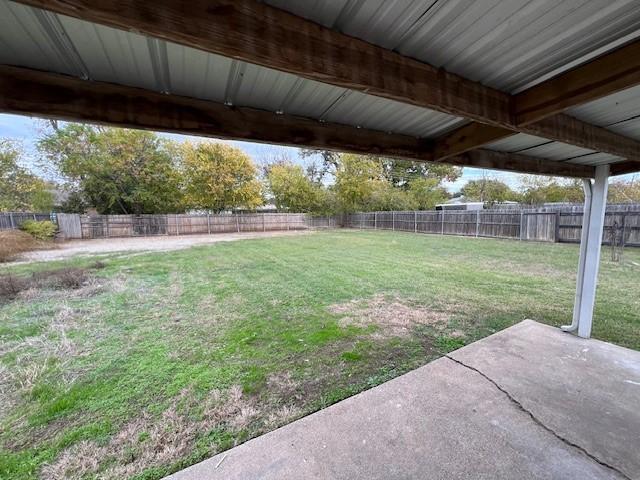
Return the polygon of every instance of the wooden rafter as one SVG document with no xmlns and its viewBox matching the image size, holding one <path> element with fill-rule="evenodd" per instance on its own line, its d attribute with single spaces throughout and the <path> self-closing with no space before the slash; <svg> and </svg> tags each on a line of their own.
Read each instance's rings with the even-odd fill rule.
<svg viewBox="0 0 640 480">
<path fill-rule="evenodd" d="M 595 100 L 600 98 L 640 84 L 640 41 L 636 41 L 605 54 L 589 62 L 541 83 L 514 96 L 514 108 L 517 125 L 526 125 L 543 119 L 577 105 Z"/>
<path fill-rule="evenodd" d="M 640 162 L 640 150 L 638 141 L 559 113 L 568 108 L 603 97 L 640 84 L 640 41 L 636 41 L 599 57 L 589 62 L 528 89 L 514 96 L 512 101 L 518 130 L 529 134 L 623 157 L 635 162 Z M 436 151 L 442 152 L 444 159 L 450 151 L 448 147 L 453 144 L 459 150 L 467 151 L 510 136 L 517 132 L 488 125 L 475 123 L 464 127 L 443 137 L 436 142 Z M 458 141 L 464 135 L 464 142 Z"/>
<path fill-rule="evenodd" d="M 208 101 L 157 93 L 142 89 L 101 82 L 93 82 L 66 76 L 17 67 L 0 66 L 0 112 L 34 115 L 65 120 L 94 122 L 117 126 L 183 133 L 195 135 L 256 141 L 404 158 L 419 161 L 433 160 L 432 146 L 427 142 L 413 137 L 324 122 L 248 108 L 231 107 Z M 592 167 L 556 162 L 545 159 L 487 151 L 477 151 L 448 158 L 447 162 L 452 164 L 541 174 L 580 177 L 591 177 L 595 173 Z"/>
<path fill-rule="evenodd" d="M 615 155 L 625 152 L 625 158 L 640 161 L 640 142 L 618 135 L 611 136 L 586 123 L 564 116 L 549 117 L 552 121 L 542 125 L 528 122 L 534 116 L 538 119 L 549 113 L 549 98 L 558 94 L 557 84 L 546 83 L 530 90 L 547 92 L 547 100 L 541 105 L 535 104 L 533 93 L 521 92 L 515 102 L 512 96 L 391 51 L 341 33 L 255 0 L 158 0 L 151 2 L 140 0 L 17 0 L 18 2 L 96 23 L 144 34 L 198 49 L 378 96 L 468 118 L 489 126 L 476 129 L 478 143 L 474 146 L 472 137 L 466 137 L 462 152 L 483 145 L 487 138 L 500 139 L 521 132 L 548 138 Z M 606 80 L 613 82 L 611 88 L 619 89 L 637 82 L 638 54 L 626 60 L 626 67 L 613 68 L 610 76 L 602 75 L 592 82 L 579 81 L 580 67 L 570 75 L 574 89 L 560 100 L 562 108 L 606 93 L 608 87 L 600 85 Z M 590 74 L 612 63 L 602 57 L 589 70 Z M 513 109 L 516 104 L 525 109 L 519 114 L 527 123 L 520 126 Z M 446 144 L 456 138 L 446 138 L 435 148 L 449 155 Z M 587 140 L 579 135 L 588 131 Z"/>
<path fill-rule="evenodd" d="M 509 95 L 391 51 L 343 34 L 256 0 L 156 0 L 152 2 L 141 0 L 17 0 L 21 3 L 119 29 L 136 32 L 213 53 L 331 84 L 383 97 L 497 125 L 512 125 Z"/>
</svg>

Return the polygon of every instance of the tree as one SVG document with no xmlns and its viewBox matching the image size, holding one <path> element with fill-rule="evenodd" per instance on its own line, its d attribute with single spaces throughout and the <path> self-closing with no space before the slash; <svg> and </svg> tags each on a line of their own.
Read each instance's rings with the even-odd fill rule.
<svg viewBox="0 0 640 480">
<path fill-rule="evenodd" d="M 372 156 L 371 158 L 377 159 L 381 162 L 385 176 L 391 183 L 395 187 L 409 190 L 411 181 L 419 179 L 432 179 L 437 180 L 437 185 L 446 180 L 452 182 L 459 178 L 462 173 L 462 168 L 442 163 L 418 162 L 386 157 L 378 157 Z"/>
<path fill-rule="evenodd" d="M 640 182 L 635 177 L 628 181 L 622 180 L 615 180 L 610 183 L 608 189 L 608 201 L 612 203 L 640 202 Z"/>
<path fill-rule="evenodd" d="M 467 200 L 483 202 L 491 204 L 516 200 L 518 199 L 518 194 L 514 191 L 505 183 L 495 179 L 484 179 L 468 181 L 462 188 L 461 192 Z"/>
<path fill-rule="evenodd" d="M 302 148 L 299 153 L 301 158 L 312 158 L 312 160 L 307 167 L 306 175 L 314 183 L 321 185 L 326 177 L 327 175 L 336 173 L 341 156 L 339 152 L 329 150 L 307 149 Z M 320 162 L 314 159 L 320 157 Z"/>
<path fill-rule="evenodd" d="M 584 194 L 582 186 L 582 181 L 578 179 L 566 180 L 560 180 L 554 177 L 532 176 L 526 176 L 523 182 L 523 190 L 522 197 L 525 202 L 532 205 L 547 203 L 555 203 L 559 202 L 566 203 L 582 203 L 584 200 Z"/>
<path fill-rule="evenodd" d="M 392 211 L 413 210 L 415 206 L 412 198 L 405 190 L 395 187 L 390 183 L 386 181 L 380 183 L 372 192 L 370 197 L 364 203 L 361 209 L 364 211 Z"/>
<path fill-rule="evenodd" d="M 129 214 L 178 212 L 182 210 L 182 194 L 180 188 L 180 175 L 177 168 L 178 150 L 173 142 L 159 137 L 155 133 L 138 130 L 99 127 L 79 124 L 66 124 L 60 128 L 54 123 L 54 128 L 38 142 L 39 149 L 58 174 L 67 180 L 74 191 L 103 214 L 112 213 Z"/>
<path fill-rule="evenodd" d="M 436 205 L 442 203 L 449 198 L 449 195 L 445 188 L 440 185 L 440 181 L 436 178 L 417 178 L 410 181 L 409 186 L 409 195 L 415 208 L 421 210 L 427 210 L 434 209 Z"/>
<path fill-rule="evenodd" d="M 22 150 L 17 143 L 6 140 L 0 140 L 0 211 L 32 211 L 47 212 L 52 209 L 54 200 L 53 194 L 50 190 L 51 186 L 46 182 L 19 165 L 19 161 L 22 155 Z"/>
<path fill-rule="evenodd" d="M 185 203 L 188 208 L 210 210 L 216 212 L 237 208 L 253 209 L 263 204 L 261 185 L 257 179 L 257 170 L 250 157 L 241 150 L 219 142 L 203 142 L 195 144 L 186 142 L 183 146 L 183 170 L 185 190 Z"/>
<path fill-rule="evenodd" d="M 287 210 L 294 212 L 319 212 L 325 209 L 323 204 L 324 194 L 323 188 L 319 185 L 311 181 L 305 174 L 303 168 L 288 161 L 282 161 L 271 164 L 266 167 L 266 176 L 268 187 L 272 194 L 277 208 Z"/>
<path fill-rule="evenodd" d="M 360 210 L 365 210 L 371 203 L 371 199 L 374 192 L 381 190 L 384 186 L 385 181 L 381 163 L 377 160 L 367 156 L 351 154 L 342 154 L 336 174 L 335 191 L 342 211 L 347 212 L 352 212 Z"/>
</svg>

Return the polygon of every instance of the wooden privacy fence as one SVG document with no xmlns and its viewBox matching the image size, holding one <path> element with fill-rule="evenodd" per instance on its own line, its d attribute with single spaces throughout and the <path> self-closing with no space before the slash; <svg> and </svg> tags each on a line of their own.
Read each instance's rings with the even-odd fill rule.
<svg viewBox="0 0 640 480">
<path fill-rule="evenodd" d="M 526 210 L 513 209 L 503 210 L 453 211 L 415 211 L 369 212 L 351 214 L 346 217 L 345 226 L 351 228 L 393 230 L 421 233 L 513 239 L 533 241 L 558 242 L 580 242 L 582 226 L 582 207 L 558 207 Z M 603 244 L 615 243 L 620 246 L 640 246 L 640 205 L 624 206 L 611 205 L 606 211 Z"/>
<path fill-rule="evenodd" d="M 301 213 L 243 213 L 241 214 L 168 214 L 146 215 L 59 215 L 59 231 L 64 238 L 80 238 L 85 239 L 123 237 L 169 235 L 208 234 L 220 233 L 298 230 L 312 228 L 334 228 L 337 224 L 336 217 L 314 217 Z"/>
<path fill-rule="evenodd" d="M 12 212 L 4 212 L 0 214 L 0 230 L 17 229 L 21 226 L 24 221 L 31 220 L 41 221 L 46 220 L 52 220 L 52 216 L 48 213 Z"/>
</svg>

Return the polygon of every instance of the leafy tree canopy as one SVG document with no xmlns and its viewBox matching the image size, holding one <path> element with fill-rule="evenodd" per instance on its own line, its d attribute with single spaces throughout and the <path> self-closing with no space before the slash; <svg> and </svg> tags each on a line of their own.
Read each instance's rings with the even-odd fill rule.
<svg viewBox="0 0 640 480">
<path fill-rule="evenodd" d="M 127 214 L 176 212 L 183 210 L 176 144 L 151 132 L 116 128 L 109 128 L 69 123 L 46 134 L 38 143 L 39 149 L 58 174 L 67 180 L 92 205 L 101 213 L 114 213 Z"/>
<path fill-rule="evenodd" d="M 192 209 L 201 209 L 219 212 L 224 210 L 238 208 L 253 209 L 263 204 L 261 183 L 257 180 L 257 170 L 250 157 L 241 150 L 222 143 L 215 142 L 202 142 L 197 144 L 185 143 L 182 150 L 182 156 L 185 193 L 185 204 Z"/>
<path fill-rule="evenodd" d="M 275 204 L 278 209 L 286 210 L 294 212 L 305 212 L 320 213 L 326 211 L 328 207 L 326 204 L 327 199 L 325 194 L 326 190 L 320 185 L 312 180 L 306 175 L 302 166 L 294 164 L 289 161 L 282 161 L 267 166 L 266 171 L 266 178 L 269 189 L 273 196 Z"/>
<path fill-rule="evenodd" d="M 18 164 L 23 153 L 19 144 L 6 140 L 0 140 L 0 211 L 27 211 L 48 212 L 53 208 L 54 197 L 49 184 L 40 178 L 28 172 L 29 171 Z"/>
<path fill-rule="evenodd" d="M 508 185 L 501 181 L 494 179 L 482 179 L 478 180 L 473 180 L 466 183 L 461 190 L 461 192 L 467 200 L 472 201 L 484 202 L 490 204 L 498 203 L 508 201 L 517 201 L 519 197 L 518 193 L 511 189 Z"/>
<path fill-rule="evenodd" d="M 532 175 L 526 177 L 523 183 L 522 199 L 525 203 L 533 205 L 548 203 L 564 202 L 571 203 L 582 203 L 584 200 L 584 194 L 581 180 L 577 179 L 569 180 L 562 180 L 555 177 L 545 177 Z"/>
</svg>

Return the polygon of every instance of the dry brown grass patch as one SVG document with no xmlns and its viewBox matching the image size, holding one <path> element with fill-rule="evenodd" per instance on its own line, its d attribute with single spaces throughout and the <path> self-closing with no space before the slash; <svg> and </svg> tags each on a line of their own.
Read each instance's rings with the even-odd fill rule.
<svg viewBox="0 0 640 480">
<path fill-rule="evenodd" d="M 366 327 L 372 325 L 379 327 L 378 335 L 391 336 L 405 335 L 410 334 L 413 327 L 420 325 L 428 325 L 437 328 L 445 328 L 451 316 L 451 310 L 437 309 L 416 305 L 397 297 L 389 298 L 379 294 L 369 299 L 358 299 L 328 307 L 330 312 L 341 316 L 340 322 L 342 326 L 353 325 L 361 327 Z"/>
<path fill-rule="evenodd" d="M 55 248 L 54 243 L 43 241 L 39 241 L 29 234 L 20 230 L 4 230 L 0 232 L 0 262 L 7 262 L 12 260 L 22 253 L 34 250 L 49 248 Z"/>
<path fill-rule="evenodd" d="M 7 274 L 0 276 L 0 303 L 7 302 L 12 300 L 19 296 L 23 297 L 23 291 L 25 299 L 33 299 L 37 296 L 35 292 L 42 289 L 59 290 L 77 290 L 90 285 L 94 278 L 87 269 L 79 268 L 62 268 L 58 269 L 38 272 L 33 273 L 29 276 L 20 276 L 12 274 Z"/>
<path fill-rule="evenodd" d="M 55 461 L 44 466 L 40 473 L 41 478 L 49 480 L 78 479 L 85 476 L 105 480 L 128 478 L 149 468 L 170 465 L 186 457 L 192 452 L 197 438 L 219 428 L 236 433 L 247 428 L 258 420 L 263 419 L 266 426 L 277 426 L 299 414 L 294 407 L 270 407 L 260 404 L 256 398 L 245 396 L 239 386 L 234 386 L 223 392 L 214 389 L 205 399 L 199 399 L 188 389 L 184 390 L 159 417 L 155 418 L 146 412 L 127 424 L 106 443 L 83 441 L 77 443 L 62 452 Z M 219 447 L 213 444 L 210 448 L 210 454 L 218 453 Z"/>
</svg>

